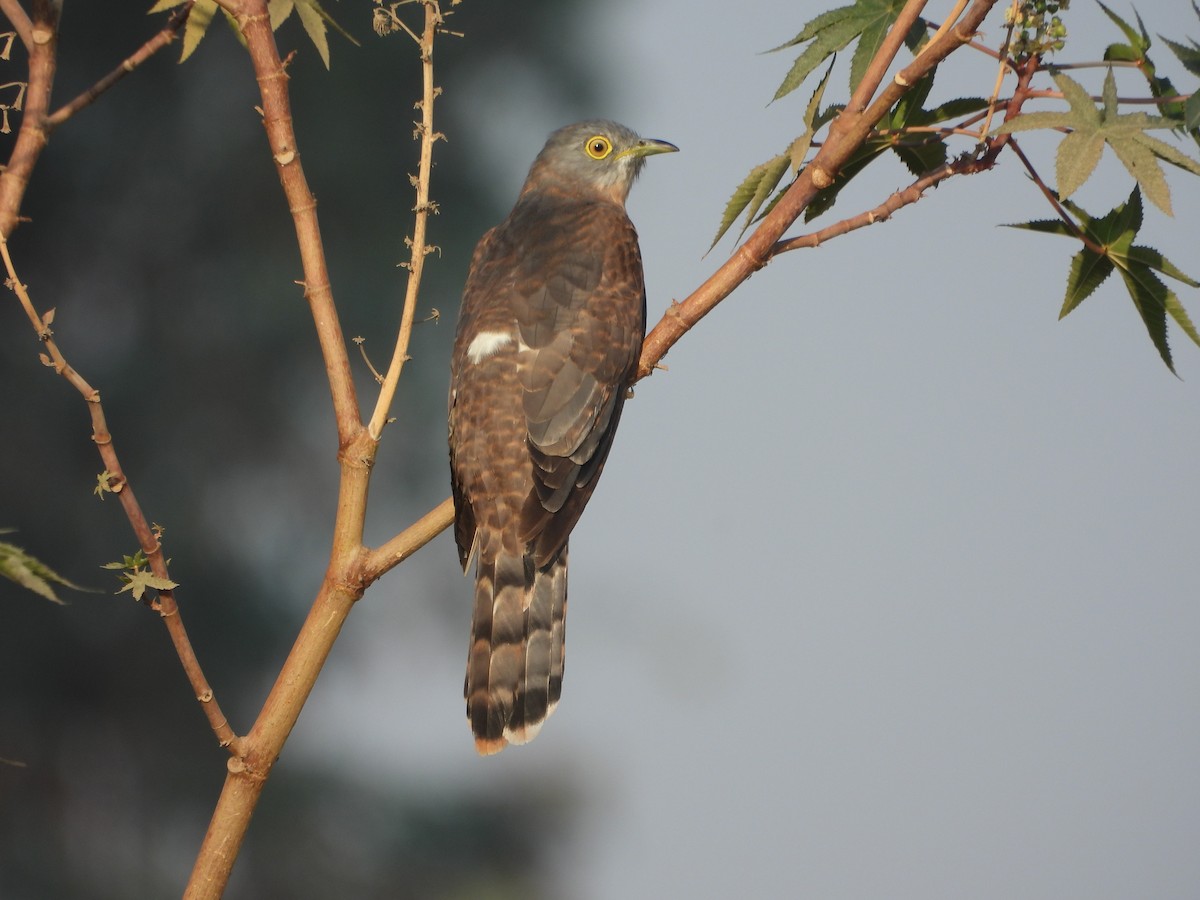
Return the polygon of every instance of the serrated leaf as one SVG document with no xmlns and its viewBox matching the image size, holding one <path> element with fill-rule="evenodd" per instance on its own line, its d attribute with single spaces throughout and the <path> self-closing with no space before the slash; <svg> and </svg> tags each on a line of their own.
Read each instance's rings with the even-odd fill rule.
<svg viewBox="0 0 1200 900">
<path fill-rule="evenodd" d="M 205 35 L 217 11 L 218 7 L 216 0 L 197 0 L 189 13 L 184 29 L 180 62 L 186 61 L 195 50 Z"/>
<path fill-rule="evenodd" d="M 1078 228 L 1089 241 L 1072 259 L 1066 295 L 1060 317 L 1067 315 L 1096 290 L 1114 268 L 1119 271 L 1130 298 L 1138 312 L 1157 351 L 1170 370 L 1174 371 L 1167 335 L 1167 315 L 1173 320 L 1196 345 L 1200 347 L 1200 335 L 1178 297 L 1154 274 L 1158 272 L 1192 287 L 1200 287 L 1200 282 L 1187 275 L 1154 248 L 1132 244 L 1144 220 L 1140 189 L 1135 186 L 1128 200 L 1100 217 L 1093 216 L 1067 199 L 1062 204 L 1076 217 Z M 1012 226 L 1041 232 L 1076 237 L 1076 233 L 1064 222 L 1042 220 Z"/>
<path fill-rule="evenodd" d="M 787 155 L 780 155 L 754 167 L 734 192 L 725 208 L 718 231 L 709 249 L 711 250 L 741 214 L 754 200 L 758 194 L 763 183 L 773 178 L 766 190 L 768 194 L 778 182 L 789 161 Z"/>
<path fill-rule="evenodd" d="M 1155 160 L 1155 154 L 1141 142 L 1134 140 L 1130 141 L 1109 142 L 1115 154 L 1135 180 L 1147 198 L 1169 216 L 1173 214 L 1170 199 L 1170 192 L 1164 174 Z"/>
<path fill-rule="evenodd" d="M 1176 127 L 1176 120 L 1163 116 L 1152 116 L 1143 112 L 1119 114 L 1115 80 L 1110 68 L 1106 76 L 1101 107 L 1097 107 L 1081 85 L 1060 72 L 1054 74 L 1054 80 L 1070 106 L 1067 112 L 1037 112 L 1021 115 L 997 127 L 996 133 L 1025 131 L 1035 128 L 1067 128 L 1072 132 L 1060 143 L 1056 157 L 1058 192 L 1065 200 L 1081 186 L 1094 171 L 1102 148 L 1097 141 L 1108 144 L 1149 199 L 1165 212 L 1171 213 L 1169 189 L 1157 160 L 1161 159 L 1200 175 L 1200 165 L 1170 145 L 1147 134 L 1146 130 Z"/>
<path fill-rule="evenodd" d="M 1150 46 L 1150 40 L 1140 17 L 1135 11 L 1140 31 L 1135 29 L 1103 3 L 1097 0 L 1098 5 L 1109 18 L 1125 35 L 1130 42 L 1130 49 L 1142 56 Z"/>
<path fill-rule="evenodd" d="M 803 121 L 806 130 L 801 136 L 795 139 L 785 152 L 789 158 L 793 175 L 798 173 L 803 164 L 817 131 L 824 124 L 819 122 L 821 101 L 836 59 L 834 56 L 810 98 L 805 110 Z"/>
<path fill-rule="evenodd" d="M 1142 319 L 1148 334 L 1166 366 L 1174 375 L 1175 371 L 1167 336 L 1166 308 L 1168 301 L 1166 296 L 1172 294 L 1161 281 L 1148 270 L 1143 270 L 1136 279 L 1131 272 L 1121 268 L 1120 272 L 1134 305 Z"/>
<path fill-rule="evenodd" d="M 184 4 L 188 0 L 157 0 L 148 11 L 148 14 L 154 14 L 164 12 Z"/>
<path fill-rule="evenodd" d="M 794 90 L 826 59 L 858 38 L 859 44 L 852 57 L 850 77 L 851 91 L 857 85 L 891 25 L 904 5 L 904 0 L 856 0 L 853 6 L 836 8 L 809 21 L 796 37 L 775 50 L 794 46 L 811 41 L 794 63 L 772 99 L 777 100 Z"/>
<path fill-rule="evenodd" d="M 1069 237 L 1077 237 L 1076 233 L 1066 223 L 1059 219 L 1052 220 L 1038 220 L 1022 223 L 1010 223 L 1003 226 Z"/>
<path fill-rule="evenodd" d="M 1132 263 L 1143 265 L 1160 272 L 1193 288 L 1200 288 L 1200 281 L 1195 280 L 1179 269 L 1158 251 L 1150 247 L 1142 246 L 1131 246 L 1126 254 Z"/>
<path fill-rule="evenodd" d="M 53 585 L 57 584 L 76 590 L 86 590 L 60 575 L 47 565 L 15 545 L 5 542 L 0 542 L 0 575 L 44 598 L 60 605 L 64 603 L 55 593 Z"/>
<path fill-rule="evenodd" d="M 892 149 L 913 176 L 919 177 L 944 165 L 947 159 L 947 149 L 944 141 L 932 139 L 923 142 L 910 144 L 901 143 L 894 145 Z"/>
<path fill-rule="evenodd" d="M 1056 177 L 1058 193 L 1067 198 L 1086 182 L 1097 166 L 1103 153 L 1105 142 L 1101 135 L 1079 131 L 1075 131 L 1065 137 L 1059 147 L 1056 157 Z"/>
<path fill-rule="evenodd" d="M 820 32 L 812 44 L 807 47 L 795 61 L 773 97 L 773 101 L 780 99 L 799 87 L 811 73 L 826 59 L 846 47 L 862 30 L 858 17 L 846 20 L 841 20 Z"/>
<path fill-rule="evenodd" d="M 291 14 L 295 7 L 294 0 L 269 0 L 268 5 L 268 14 L 272 31 L 276 31 Z"/>
<path fill-rule="evenodd" d="M 766 52 L 775 52 L 805 43 L 839 22 L 857 15 L 855 5 L 851 5 L 833 9 L 819 15 L 808 22 L 796 36 L 789 41 Z"/>
<path fill-rule="evenodd" d="M 1185 103 L 1184 112 L 1183 125 L 1188 131 L 1193 132 L 1200 128 L 1200 92 L 1194 92 Z"/>
<path fill-rule="evenodd" d="M 1200 76 L 1200 46 L 1194 45 L 1190 47 L 1174 41 L 1160 35 L 1161 39 L 1174 54 L 1187 71 L 1196 76 Z"/>
<path fill-rule="evenodd" d="M 1071 262 L 1065 298 L 1059 314 L 1060 321 L 1083 302 L 1113 272 L 1114 264 L 1107 257 L 1097 254 L 1086 247 L 1074 255 Z"/>
<path fill-rule="evenodd" d="M 327 70 L 330 66 L 330 54 L 325 23 L 325 19 L 319 6 L 314 0 L 299 0 L 297 7 L 297 12 L 305 30 L 315 47 Z"/>
<path fill-rule="evenodd" d="M 122 576 L 125 580 L 124 586 L 115 593 L 119 594 L 128 591 L 132 593 L 135 600 L 141 601 L 147 588 L 159 591 L 171 590 L 179 586 L 172 581 L 156 576 L 148 570 L 138 570 Z"/>
</svg>

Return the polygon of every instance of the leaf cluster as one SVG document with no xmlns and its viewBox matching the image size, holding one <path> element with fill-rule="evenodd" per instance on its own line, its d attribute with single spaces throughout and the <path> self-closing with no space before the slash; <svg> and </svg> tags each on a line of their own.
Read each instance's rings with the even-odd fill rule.
<svg viewBox="0 0 1200 900">
<path fill-rule="evenodd" d="M 318 0 L 269 0 L 268 9 L 272 30 L 276 30 L 295 12 L 326 68 L 330 68 L 330 52 L 328 44 L 328 28 L 331 27 L 357 47 L 358 42 L 332 18 Z M 239 26 L 231 14 L 215 0 L 195 0 L 185 25 L 180 62 L 187 60 L 195 50 L 208 31 L 209 26 L 219 9 L 240 41 L 242 40 Z M 157 0 L 150 10 L 151 14 L 165 12 L 184 4 L 188 0 Z"/>
<path fill-rule="evenodd" d="M 116 593 L 130 591 L 136 601 L 141 601 L 147 588 L 159 591 L 173 590 L 178 584 L 168 579 L 157 576 L 148 568 L 149 562 L 140 547 L 133 556 L 126 555 L 119 561 L 104 564 L 102 568 L 117 571 L 117 575 L 123 585 Z"/>
<path fill-rule="evenodd" d="M 1200 176 L 1200 163 L 1152 131 L 1186 134 L 1200 144 L 1200 92 L 1183 96 L 1150 59 L 1151 38 L 1139 15 L 1135 27 L 1101 3 L 1100 7 L 1126 39 L 1106 46 L 1103 63 L 1076 63 L 1071 68 L 1104 67 L 1102 94 L 1097 98 L 1060 67 L 1043 63 L 1042 54 L 1064 48 L 1067 30 L 1058 14 L 1068 8 L 1065 0 L 1031 0 L 1006 19 L 1007 28 L 995 52 L 1005 70 L 1022 74 L 1012 99 L 999 97 L 1000 81 L 989 98 L 966 96 L 931 106 L 929 100 L 939 73 L 935 68 L 908 89 L 805 208 L 805 223 L 832 209 L 844 187 L 877 159 L 894 155 L 918 181 L 991 170 L 1000 154 L 1011 147 L 1054 207 L 1058 220 L 1028 222 L 1015 227 L 1074 238 L 1083 244 L 1071 262 L 1063 317 L 1085 299 L 1114 271 L 1118 271 L 1162 361 L 1174 372 L 1166 335 L 1168 317 L 1197 345 L 1200 340 L 1180 300 L 1161 280 L 1160 274 L 1194 288 L 1199 285 L 1154 249 L 1133 243 L 1143 220 L 1142 197 L 1169 216 L 1173 211 L 1164 164 Z M 858 0 L 811 19 L 792 40 L 774 49 L 804 46 L 773 97 L 777 100 L 796 90 L 824 61 L 830 61 L 805 109 L 802 132 L 784 151 L 755 166 L 739 184 L 724 208 L 713 245 L 742 217 L 742 233 L 772 209 L 804 166 L 810 150 L 821 147 L 821 130 L 843 110 L 842 104 L 822 105 L 837 53 L 857 41 L 850 64 L 849 87 L 852 94 L 905 4 L 900 0 Z M 1069 200 L 1095 172 L 1106 147 L 1122 164 L 1134 182 L 1129 200 L 1104 215 L 1094 216 Z M 1014 135 L 1047 128 L 1064 134 L 1055 154 L 1054 190 L 1046 186 L 1034 163 L 1018 148 Z M 1128 109 L 1130 101 L 1118 95 L 1115 65 L 1141 72 L 1156 110 Z M 1200 76 L 1200 43 L 1161 39 L 1189 74 Z M 1038 97 L 1061 98 L 1068 108 L 1024 111 L 1025 104 Z M 918 53 L 928 24 L 920 19 L 904 39 L 911 52 Z M 958 136 L 972 143 L 951 165 L 949 142 Z M 1032 81 L 1042 70 L 1053 80 L 1054 91 L 1038 90 Z M 1023 28 L 1040 41 L 1021 43 L 1012 39 Z M 997 111 L 1007 117 L 997 128 L 988 128 Z"/>
</svg>

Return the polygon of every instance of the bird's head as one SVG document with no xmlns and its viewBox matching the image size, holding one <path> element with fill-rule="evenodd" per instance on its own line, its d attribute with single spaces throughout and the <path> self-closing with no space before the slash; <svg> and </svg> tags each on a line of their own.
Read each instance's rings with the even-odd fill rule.
<svg viewBox="0 0 1200 900">
<path fill-rule="evenodd" d="M 623 204 L 647 157 L 651 155 L 678 151 L 677 147 L 665 141 L 643 138 L 624 126 L 608 120 L 589 120 L 564 127 L 552 133 L 531 168 L 522 193 L 534 190 L 557 190 L 579 193 L 597 194 Z"/>
</svg>

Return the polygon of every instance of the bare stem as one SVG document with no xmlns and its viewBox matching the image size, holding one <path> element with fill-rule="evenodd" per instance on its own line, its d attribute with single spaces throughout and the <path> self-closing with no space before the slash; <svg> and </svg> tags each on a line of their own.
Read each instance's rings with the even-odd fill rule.
<svg viewBox="0 0 1200 900">
<path fill-rule="evenodd" d="M 415 180 L 416 198 L 413 235 L 410 241 L 411 251 L 406 289 L 400 325 L 391 362 L 384 379 L 368 429 L 373 439 L 378 440 L 386 423 L 388 414 L 407 355 L 407 350 L 410 342 L 425 258 L 433 248 L 427 245 L 427 227 L 430 214 L 436 212 L 436 206 L 430 202 L 430 185 L 434 142 L 442 136 L 434 130 L 433 106 L 439 91 L 434 84 L 433 53 L 435 35 L 444 21 L 437 0 L 422 0 L 425 12 L 423 32 L 419 39 L 423 79 L 423 96 L 416 105 L 421 111 L 421 121 L 415 124 L 421 147 L 418 175 Z"/>
</svg>

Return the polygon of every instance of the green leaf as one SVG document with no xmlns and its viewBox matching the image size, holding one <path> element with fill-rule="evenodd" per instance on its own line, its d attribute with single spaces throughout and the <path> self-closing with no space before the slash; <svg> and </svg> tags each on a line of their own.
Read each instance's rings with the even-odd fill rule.
<svg viewBox="0 0 1200 900">
<path fill-rule="evenodd" d="M 318 0 L 269 0 L 268 10 L 272 31 L 276 30 L 296 11 L 307 34 L 328 70 L 330 63 L 330 56 L 327 34 L 328 25 L 358 47 L 358 42 L 327 13 Z M 185 25 L 180 62 L 187 60 L 207 33 L 209 26 L 219 7 L 217 0 L 196 0 Z M 183 4 L 187 0 L 157 0 L 149 12 L 153 13 L 164 12 Z M 232 29 L 240 41 L 244 42 L 236 21 L 224 8 L 220 7 Z"/>
<path fill-rule="evenodd" d="M 796 60 L 773 97 L 773 101 L 780 99 L 799 87 L 805 80 L 823 61 L 847 46 L 861 32 L 861 25 L 857 17 L 838 21 L 819 33 L 813 43 L 806 48 Z"/>
<path fill-rule="evenodd" d="M 1200 128 L 1200 91 L 1192 94 L 1186 102 L 1184 111 L 1183 126 L 1189 131 L 1194 132 Z"/>
<path fill-rule="evenodd" d="M 712 249 L 742 212 L 747 212 L 741 234 L 755 219 L 767 198 L 776 187 L 789 167 L 794 175 L 801 169 L 817 130 L 822 127 L 820 105 L 833 65 L 832 59 L 807 105 L 804 117 L 805 132 L 791 143 L 785 152 L 754 168 L 735 191 L 726 207 L 717 233 L 709 249 Z M 762 211 L 765 216 L 775 206 L 783 192 L 776 194 Z"/>
<path fill-rule="evenodd" d="M 76 590 L 88 590 L 75 584 L 57 573 L 48 566 L 19 547 L 8 542 L 0 542 L 0 575 L 52 602 L 62 605 L 64 603 L 54 591 L 53 584 L 57 584 Z"/>
<path fill-rule="evenodd" d="M 1200 76 L 1200 46 L 1196 45 L 1194 41 L 1191 47 L 1178 43 L 1160 35 L 1164 43 L 1170 48 L 1184 68 L 1193 75 Z"/>
<path fill-rule="evenodd" d="M 850 76 L 850 90 L 854 90 L 890 28 L 904 5 L 904 0 L 857 0 L 852 6 L 841 7 L 827 12 L 809 21 L 798 35 L 790 41 L 773 49 L 778 50 L 810 42 L 793 64 L 774 96 L 773 100 L 778 100 L 797 88 L 823 61 L 844 48 L 858 37 L 859 43 L 852 58 Z"/>
<path fill-rule="evenodd" d="M 1022 223 L 1011 223 L 1004 226 L 1069 237 L 1078 237 L 1077 232 L 1060 219 L 1038 220 Z"/>
<path fill-rule="evenodd" d="M 1187 275 L 1154 248 L 1132 244 L 1144 220 L 1140 190 L 1135 186 L 1128 200 L 1101 217 L 1094 217 L 1069 200 L 1062 203 L 1077 219 L 1077 230 L 1062 221 L 1042 221 L 1023 223 L 1014 227 L 1077 238 L 1081 232 L 1089 242 L 1072 258 L 1066 295 L 1059 318 L 1064 317 L 1089 297 L 1114 269 L 1120 272 L 1124 285 L 1159 355 L 1170 370 L 1174 371 L 1167 335 L 1167 316 L 1199 347 L 1200 335 L 1179 299 L 1155 273 L 1159 273 L 1193 287 L 1200 287 L 1200 282 Z"/>
<path fill-rule="evenodd" d="M 315 47 L 327 70 L 330 66 L 330 54 L 323 10 L 314 0 L 300 0 L 296 10 L 305 30 Z"/>
<path fill-rule="evenodd" d="M 711 250 L 741 214 L 754 200 L 759 194 L 764 183 L 769 182 L 766 192 L 770 192 L 778 182 L 790 159 L 784 153 L 754 167 L 734 192 L 726 206 L 716 235 L 709 249 Z"/>
<path fill-rule="evenodd" d="M 1138 21 L 1139 31 L 1135 29 L 1105 5 L 1097 0 L 1099 6 L 1126 36 L 1130 43 L 1127 47 L 1141 58 L 1150 46 L 1150 40 L 1139 14 L 1135 11 Z"/>
<path fill-rule="evenodd" d="M 1120 272 L 1128 290 L 1134 305 L 1142 319 L 1148 334 L 1164 363 L 1172 373 L 1175 373 L 1167 336 L 1166 306 L 1173 295 L 1153 273 L 1144 269 L 1133 272 L 1122 268 Z"/>
<path fill-rule="evenodd" d="M 1059 314 L 1059 319 L 1064 318 L 1094 292 L 1097 287 L 1113 272 L 1114 265 L 1110 259 L 1085 247 L 1072 258 L 1065 298 Z"/>
<path fill-rule="evenodd" d="M 1002 124 L 995 133 L 1012 133 L 1039 128 L 1067 128 L 1071 133 L 1060 143 L 1056 157 L 1056 173 L 1059 195 L 1065 199 L 1077 190 L 1094 171 L 1105 143 L 1111 148 L 1149 200 L 1165 212 L 1171 214 L 1169 187 L 1157 160 L 1162 160 L 1200 175 L 1200 165 L 1172 146 L 1147 134 L 1147 130 L 1175 128 L 1177 120 L 1162 116 L 1152 116 L 1143 112 L 1119 114 L 1115 80 L 1111 68 L 1106 76 L 1101 107 L 1097 107 L 1081 85 L 1059 71 L 1053 77 L 1071 108 L 1065 112 L 1037 112 L 1021 115 Z"/>
<path fill-rule="evenodd" d="M 179 586 L 175 582 L 156 576 L 148 570 L 137 570 L 122 576 L 125 581 L 124 586 L 116 592 L 118 594 L 127 591 L 131 592 L 135 600 L 141 601 L 147 588 L 159 591 L 171 590 Z"/>
<path fill-rule="evenodd" d="M 207 32 L 208 28 L 218 9 L 217 0 L 197 0 L 189 14 L 185 26 L 180 59 L 180 63 L 186 61 L 192 54 Z"/>
</svg>

